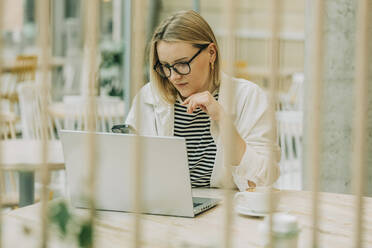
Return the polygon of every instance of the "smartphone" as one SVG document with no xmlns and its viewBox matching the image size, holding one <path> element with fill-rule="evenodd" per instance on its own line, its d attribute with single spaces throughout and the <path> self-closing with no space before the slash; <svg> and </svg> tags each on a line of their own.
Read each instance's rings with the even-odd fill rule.
<svg viewBox="0 0 372 248">
<path fill-rule="evenodd" d="M 136 133 L 136 130 L 130 125 L 124 124 L 120 124 L 122 125 L 114 125 L 111 129 L 112 132 L 115 133 L 123 133 L 127 134 L 132 133 Z"/>
</svg>

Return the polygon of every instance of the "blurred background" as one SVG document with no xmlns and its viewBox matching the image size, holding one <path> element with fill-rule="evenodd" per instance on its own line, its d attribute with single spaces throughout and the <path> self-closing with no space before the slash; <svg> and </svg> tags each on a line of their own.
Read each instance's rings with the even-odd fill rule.
<svg viewBox="0 0 372 248">
<path fill-rule="evenodd" d="M 53 66 L 52 95 L 53 100 L 60 100 L 65 95 L 79 95 L 81 91 L 81 81 L 84 37 L 83 26 L 83 17 L 82 0 L 60 0 L 51 2 L 51 17 Z M 270 36 L 270 0 L 251 0 L 249 1 L 238 1 L 237 18 L 237 35 L 236 40 L 237 50 L 235 66 L 237 70 L 237 76 L 251 80 L 264 88 L 268 87 L 269 70 L 268 65 L 268 43 Z M 123 81 L 122 72 L 126 46 L 125 33 L 125 22 L 126 8 L 131 8 L 127 1 L 115 0 L 102 0 L 99 5 L 100 25 L 99 46 L 101 59 L 100 68 L 100 90 L 102 95 L 118 96 L 123 97 Z M 5 10 L 3 36 L 3 56 L 8 61 L 20 55 L 38 56 L 37 45 L 37 22 L 35 14 L 35 0 L 5 0 L 4 5 Z M 287 93 L 292 83 L 294 74 L 298 79 L 302 76 L 295 73 L 303 73 L 304 61 L 304 1 L 292 0 L 285 0 L 283 6 L 281 30 L 280 56 L 282 84 L 280 90 Z M 222 0 L 185 1 L 152 0 L 148 2 L 144 11 L 146 20 L 147 38 L 149 40 L 154 29 L 161 20 L 175 11 L 189 9 L 197 9 L 212 27 L 223 50 L 223 25 L 221 21 L 222 11 Z M 4 63 L 5 70 L 8 63 Z"/>
</svg>

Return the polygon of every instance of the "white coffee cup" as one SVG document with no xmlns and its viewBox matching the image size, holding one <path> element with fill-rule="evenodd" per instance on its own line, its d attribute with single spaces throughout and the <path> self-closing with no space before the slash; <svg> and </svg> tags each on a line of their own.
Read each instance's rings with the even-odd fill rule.
<svg viewBox="0 0 372 248">
<path fill-rule="evenodd" d="M 270 195 L 269 194 L 270 188 L 268 187 L 256 187 L 254 192 L 244 191 L 246 192 L 239 192 L 235 194 L 235 201 L 237 205 L 241 208 L 243 208 L 249 211 L 260 213 L 267 213 L 270 211 L 269 200 Z M 272 199 L 272 210 L 275 211 L 277 207 L 280 195 L 280 190 L 272 188 L 271 192 L 273 193 L 271 195 Z"/>
</svg>

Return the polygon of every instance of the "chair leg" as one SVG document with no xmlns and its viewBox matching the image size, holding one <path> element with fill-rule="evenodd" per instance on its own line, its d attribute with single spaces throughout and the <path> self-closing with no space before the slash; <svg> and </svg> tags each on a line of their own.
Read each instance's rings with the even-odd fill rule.
<svg viewBox="0 0 372 248">
<path fill-rule="evenodd" d="M 19 191 L 20 195 L 19 200 L 19 206 L 21 207 L 33 204 L 34 202 L 34 173 L 32 172 L 19 172 L 20 184 Z"/>
</svg>

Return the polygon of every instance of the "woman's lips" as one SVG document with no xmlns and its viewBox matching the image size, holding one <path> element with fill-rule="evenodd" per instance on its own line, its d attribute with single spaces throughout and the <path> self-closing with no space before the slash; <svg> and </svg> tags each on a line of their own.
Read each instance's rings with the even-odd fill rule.
<svg viewBox="0 0 372 248">
<path fill-rule="evenodd" d="M 176 86 L 181 88 L 187 85 L 187 83 L 178 83 L 180 84 L 176 84 Z"/>
</svg>

